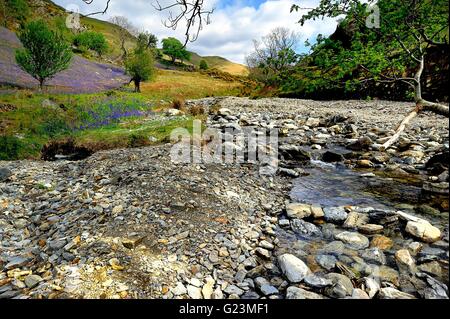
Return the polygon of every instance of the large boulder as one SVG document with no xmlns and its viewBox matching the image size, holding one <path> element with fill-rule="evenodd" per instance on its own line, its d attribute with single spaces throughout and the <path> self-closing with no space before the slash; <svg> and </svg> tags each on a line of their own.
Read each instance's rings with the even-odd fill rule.
<svg viewBox="0 0 450 319">
<path fill-rule="evenodd" d="M 285 254 L 278 256 L 278 262 L 281 269 L 283 273 L 290 282 L 295 283 L 302 282 L 306 275 L 310 274 L 311 272 L 307 265 L 301 260 L 295 256 L 291 254 Z"/>
</svg>

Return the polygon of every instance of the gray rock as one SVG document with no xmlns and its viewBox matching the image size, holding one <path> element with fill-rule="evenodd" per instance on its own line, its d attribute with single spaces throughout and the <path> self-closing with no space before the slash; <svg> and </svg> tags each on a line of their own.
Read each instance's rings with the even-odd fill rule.
<svg viewBox="0 0 450 319">
<path fill-rule="evenodd" d="M 286 293 L 286 299 L 324 299 L 324 297 L 316 293 L 305 290 L 305 289 L 293 286 L 291 286 L 287 288 Z"/>
<path fill-rule="evenodd" d="M 12 174 L 12 173 L 9 169 L 5 168 L 0 168 L 0 182 L 3 182 L 7 180 Z"/>
<path fill-rule="evenodd" d="M 283 273 L 291 283 L 298 283 L 302 281 L 306 275 L 311 272 L 307 265 L 301 260 L 293 255 L 289 254 L 284 254 L 278 257 L 278 262 Z"/>
<path fill-rule="evenodd" d="M 335 257 L 331 255 L 317 255 L 315 258 L 318 264 L 325 269 L 329 271 L 335 268 L 337 260 L 336 257 Z"/>
<path fill-rule="evenodd" d="M 329 286 L 330 286 L 334 283 L 332 281 L 323 277 L 313 274 L 308 274 L 304 279 L 304 283 L 311 287 L 316 288 L 323 288 Z"/>
<path fill-rule="evenodd" d="M 335 236 L 336 239 L 340 240 L 350 247 L 354 249 L 364 249 L 368 247 L 369 246 L 369 242 L 368 238 L 358 233 L 345 231 L 340 233 Z"/>
<path fill-rule="evenodd" d="M 322 236 L 322 233 L 318 227 L 313 224 L 300 219 L 295 219 L 291 220 L 291 228 L 294 232 L 300 236 L 303 236 L 308 238 L 311 237 L 318 237 Z"/>
<path fill-rule="evenodd" d="M 244 293 L 244 290 L 234 285 L 228 285 L 224 290 L 224 292 L 230 295 L 234 294 L 240 296 Z"/>
<path fill-rule="evenodd" d="M 352 293 L 354 288 L 352 283 L 350 279 L 346 276 L 341 274 L 335 273 L 329 273 L 325 275 L 325 277 L 333 282 L 333 286 L 330 291 L 331 292 L 330 296 L 334 296 L 336 298 L 342 298 L 347 295 L 350 296 Z M 341 296 L 342 292 L 344 292 L 344 296 Z"/>
<path fill-rule="evenodd" d="M 27 287 L 31 289 L 38 285 L 39 283 L 43 281 L 43 280 L 40 276 L 31 274 L 25 277 L 24 282 Z"/>
<path fill-rule="evenodd" d="M 323 208 L 324 213 L 324 217 L 326 221 L 338 224 L 342 224 L 347 218 L 347 213 L 343 207 L 327 207 Z"/>
<path fill-rule="evenodd" d="M 416 299 L 416 297 L 410 294 L 403 292 L 391 287 L 386 287 L 388 288 L 381 288 L 378 297 L 381 299 Z"/>
<path fill-rule="evenodd" d="M 383 252 L 383 251 L 376 247 L 375 248 L 371 248 L 367 249 L 360 253 L 360 256 L 367 261 L 372 263 L 373 262 L 377 264 L 383 265 L 386 264 L 386 258 Z"/>
<path fill-rule="evenodd" d="M 14 257 L 11 259 L 9 261 L 5 266 L 5 267 L 6 270 L 10 270 L 15 268 L 19 268 L 24 266 L 28 263 L 29 259 L 29 258 L 22 257 L 20 256 L 16 256 L 18 257 Z"/>
</svg>

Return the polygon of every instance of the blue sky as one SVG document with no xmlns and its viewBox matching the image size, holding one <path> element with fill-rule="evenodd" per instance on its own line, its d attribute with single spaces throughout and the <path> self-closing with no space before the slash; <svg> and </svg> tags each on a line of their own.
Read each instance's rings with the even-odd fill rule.
<svg viewBox="0 0 450 319">
<path fill-rule="evenodd" d="M 328 19 L 324 21 L 312 21 L 301 27 L 297 22 L 303 13 L 289 13 L 292 4 L 301 2 L 305 7 L 312 7 L 318 4 L 319 0 L 204 0 L 207 8 L 215 8 L 210 24 L 204 27 L 197 41 L 188 45 L 188 49 L 203 55 L 217 55 L 222 56 L 234 62 L 244 63 L 246 57 L 253 49 L 253 39 L 259 39 L 276 27 L 286 27 L 299 34 L 301 40 L 297 51 L 302 52 L 307 50 L 303 44 L 306 39 L 313 41 L 319 33 L 328 35 L 334 32 L 336 25 L 335 21 Z M 111 16 L 120 15 L 125 16 L 139 28 L 144 29 L 156 34 L 160 39 L 171 36 L 183 39 L 184 29 L 182 24 L 175 30 L 166 28 L 161 22 L 167 18 L 167 12 L 159 12 L 154 9 L 151 4 L 153 0 L 112 0 L 107 15 L 97 15 L 98 19 L 108 20 Z M 91 5 L 87 5 L 81 0 L 53 0 L 58 4 L 66 8 L 72 4 L 79 6 L 81 12 L 85 13 L 103 9 L 107 0 L 94 0 Z M 171 2 L 173 0 L 159 0 L 162 4 Z"/>
</svg>

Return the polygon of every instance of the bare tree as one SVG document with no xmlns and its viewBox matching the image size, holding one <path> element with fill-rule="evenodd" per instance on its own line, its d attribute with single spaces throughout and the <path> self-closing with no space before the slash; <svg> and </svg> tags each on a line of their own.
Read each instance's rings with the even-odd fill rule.
<svg viewBox="0 0 450 319">
<path fill-rule="evenodd" d="M 127 50 L 125 44 L 127 39 L 131 36 L 135 37 L 138 36 L 138 30 L 126 17 L 122 16 L 115 16 L 109 19 L 111 23 L 116 25 L 120 27 L 118 30 L 119 38 L 121 43 L 122 57 L 123 61 L 126 58 L 127 54 Z"/>
<path fill-rule="evenodd" d="M 294 65 L 297 60 L 297 56 L 294 50 L 299 40 L 299 35 L 296 33 L 286 28 L 280 27 L 274 29 L 267 35 L 262 37 L 260 41 L 253 39 L 254 51 L 246 57 L 246 62 L 255 77 L 261 80 L 266 81 L 276 75 Z"/>
</svg>

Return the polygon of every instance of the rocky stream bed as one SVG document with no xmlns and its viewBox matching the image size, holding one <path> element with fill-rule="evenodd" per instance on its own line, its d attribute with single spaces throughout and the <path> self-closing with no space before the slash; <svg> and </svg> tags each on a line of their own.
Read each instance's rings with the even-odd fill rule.
<svg viewBox="0 0 450 319">
<path fill-rule="evenodd" d="M 412 124 L 394 147 L 382 153 L 379 149 L 401 118 L 412 106 L 408 103 L 377 101 L 335 101 L 325 102 L 280 99 L 210 98 L 187 102 L 187 106 L 200 105 L 209 113 L 207 126 L 222 131 L 226 128 L 245 129 L 264 134 L 275 128 L 279 135 L 279 161 L 233 164 L 175 164 L 170 159 L 171 144 L 143 148 L 102 151 L 80 161 L 30 161 L 0 162 L 0 298 L 116 298 L 295 299 L 356 298 L 408 299 L 417 298 L 437 299 L 448 298 L 448 262 L 449 258 L 448 217 L 448 119 L 422 113 Z M 244 147 L 236 142 L 234 148 Z"/>
</svg>

